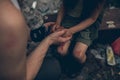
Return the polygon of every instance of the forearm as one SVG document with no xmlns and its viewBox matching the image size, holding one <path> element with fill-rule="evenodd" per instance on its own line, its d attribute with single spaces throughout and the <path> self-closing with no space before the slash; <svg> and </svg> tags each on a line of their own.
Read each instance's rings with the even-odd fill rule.
<svg viewBox="0 0 120 80">
<path fill-rule="evenodd" d="M 70 29 L 72 33 L 75 33 L 85 29 L 94 23 L 97 19 L 104 5 L 104 2 L 103 2 L 97 6 L 99 7 L 95 9 L 90 17 L 84 20 L 77 25 L 76 25 L 71 28 Z"/>
<path fill-rule="evenodd" d="M 49 41 L 50 40 L 46 39 L 44 40 L 43 40 L 33 52 L 28 56 L 27 61 L 27 80 L 33 80 L 37 74 L 41 66 L 47 51 L 50 45 Z"/>
<path fill-rule="evenodd" d="M 71 37 L 63 38 L 65 37 L 61 37 L 65 32 L 63 29 L 62 31 L 58 31 L 51 34 L 44 39 L 32 53 L 28 56 L 27 61 L 27 80 L 33 80 L 35 77 L 40 68 L 44 58 L 48 49 L 51 44 L 61 42 L 65 42 L 69 40 L 70 38 Z"/>
<path fill-rule="evenodd" d="M 71 28 L 70 29 L 70 30 L 73 34 L 80 31 L 85 29 L 91 25 L 97 20 L 95 19 L 89 18 L 76 25 Z"/>
<path fill-rule="evenodd" d="M 65 7 L 61 6 L 60 10 L 59 10 L 57 18 L 56 23 L 60 25 L 63 17 L 64 15 L 64 8 Z"/>
</svg>

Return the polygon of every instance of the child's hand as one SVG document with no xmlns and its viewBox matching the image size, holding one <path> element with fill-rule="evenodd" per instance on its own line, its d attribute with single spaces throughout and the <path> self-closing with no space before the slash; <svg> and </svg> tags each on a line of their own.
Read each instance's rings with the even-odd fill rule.
<svg viewBox="0 0 120 80">
<path fill-rule="evenodd" d="M 63 43 L 68 41 L 72 38 L 70 37 L 63 37 L 63 36 L 65 32 L 65 30 L 60 30 L 62 31 L 58 31 L 54 32 L 47 37 L 47 39 L 51 40 L 50 41 L 50 44 L 57 43 Z"/>
<path fill-rule="evenodd" d="M 56 23 L 55 23 L 52 28 L 51 32 L 55 32 L 56 30 L 60 28 L 60 24 Z"/>
<path fill-rule="evenodd" d="M 64 28 L 65 27 L 61 26 L 54 31 L 55 32 L 56 31 L 60 31 L 64 29 Z"/>
</svg>

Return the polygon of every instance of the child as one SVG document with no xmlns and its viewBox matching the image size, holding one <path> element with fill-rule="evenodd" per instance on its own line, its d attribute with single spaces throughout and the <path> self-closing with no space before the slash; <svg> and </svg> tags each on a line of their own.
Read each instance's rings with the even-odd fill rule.
<svg viewBox="0 0 120 80">
<path fill-rule="evenodd" d="M 66 29 L 66 33 L 62 36 L 66 37 L 68 36 L 72 36 L 74 37 L 70 40 L 72 40 L 76 41 L 75 47 L 73 49 L 73 54 L 76 59 L 79 59 L 77 60 L 81 63 L 84 63 L 86 60 L 86 54 L 85 54 L 88 47 L 92 44 L 93 40 L 97 38 L 98 31 L 100 20 L 100 13 L 103 7 L 105 0 L 63 0 L 63 3 L 58 13 L 57 19 L 55 24 L 54 25 L 52 29 L 52 31 L 56 31 L 58 29 L 62 26 Z M 58 52 L 63 55 L 66 55 L 71 42 L 72 41 L 68 41 L 68 42 L 60 44 L 60 46 L 58 48 Z"/>
</svg>

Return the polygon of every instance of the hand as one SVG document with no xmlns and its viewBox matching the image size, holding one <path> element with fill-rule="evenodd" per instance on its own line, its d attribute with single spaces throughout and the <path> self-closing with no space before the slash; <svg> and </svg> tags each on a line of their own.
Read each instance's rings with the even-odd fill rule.
<svg viewBox="0 0 120 80">
<path fill-rule="evenodd" d="M 44 25 L 47 29 L 49 26 L 52 26 L 56 23 L 54 22 L 46 22 L 48 23 L 44 23 Z"/>
<path fill-rule="evenodd" d="M 63 36 L 64 37 L 72 37 L 73 34 L 71 30 L 69 29 L 65 29 L 66 32 L 65 33 Z"/>
<path fill-rule="evenodd" d="M 44 23 L 44 25 L 46 28 L 47 30 L 49 26 L 50 28 L 51 26 L 52 31 L 51 29 L 51 32 L 59 31 L 65 28 L 56 24 L 54 23 L 56 22 L 46 22 L 48 23 Z M 55 30 L 52 29 L 54 29 L 55 27 Z M 56 26 L 57 26 L 58 27 L 56 27 Z"/>
<path fill-rule="evenodd" d="M 64 30 L 64 27 L 63 26 L 61 26 L 58 28 L 53 32 Z"/>
<path fill-rule="evenodd" d="M 64 35 L 66 31 L 64 30 L 60 30 L 62 31 L 57 31 L 51 34 L 46 38 L 49 39 L 50 44 L 57 43 L 63 43 L 69 41 L 71 38 L 71 36 L 67 37 L 63 37 L 63 35 Z"/>
<path fill-rule="evenodd" d="M 55 23 L 52 28 L 51 32 L 53 32 L 58 29 L 60 28 L 60 24 L 56 23 Z"/>
</svg>

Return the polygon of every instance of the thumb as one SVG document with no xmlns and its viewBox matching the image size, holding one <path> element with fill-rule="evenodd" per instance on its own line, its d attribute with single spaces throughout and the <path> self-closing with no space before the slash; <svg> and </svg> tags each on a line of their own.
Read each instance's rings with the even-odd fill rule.
<svg viewBox="0 0 120 80">
<path fill-rule="evenodd" d="M 61 37 L 60 37 L 57 39 L 61 42 L 66 42 L 70 40 L 72 38 L 70 37 L 65 37 L 67 38 Z"/>
<path fill-rule="evenodd" d="M 63 35 L 65 32 L 65 30 L 63 30 L 55 32 L 56 35 L 59 36 Z"/>
<path fill-rule="evenodd" d="M 46 27 L 51 27 L 56 23 L 54 22 L 49 22 L 42 24 Z"/>
</svg>

